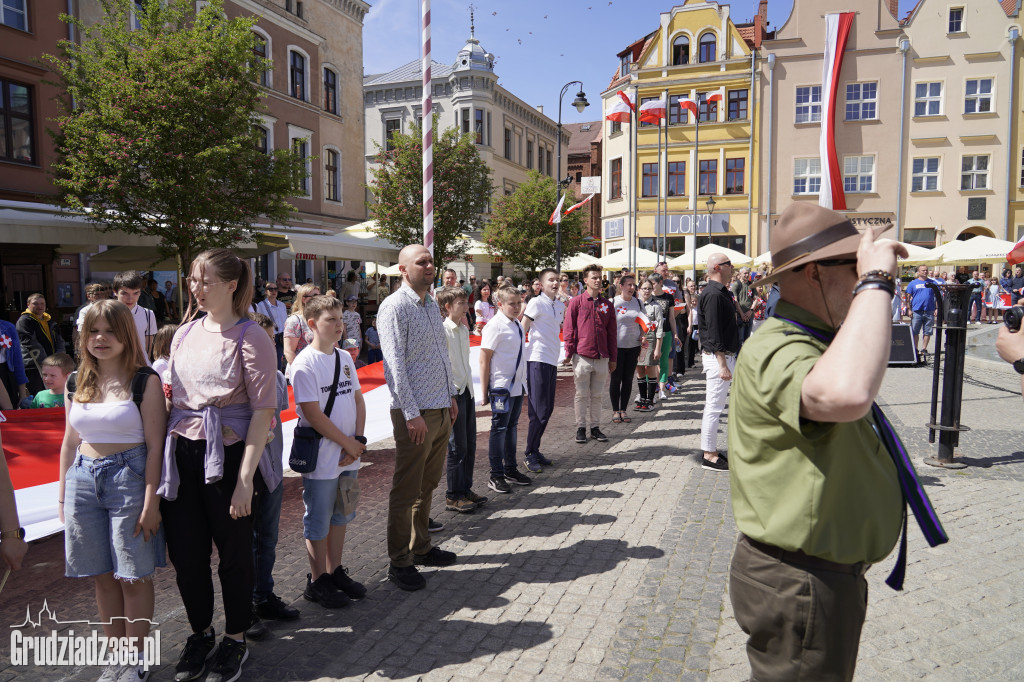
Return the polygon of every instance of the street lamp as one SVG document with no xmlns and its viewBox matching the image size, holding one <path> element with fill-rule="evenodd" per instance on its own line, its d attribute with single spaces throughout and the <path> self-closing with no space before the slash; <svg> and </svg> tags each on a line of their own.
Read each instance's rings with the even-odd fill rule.
<svg viewBox="0 0 1024 682">
<path fill-rule="evenodd" d="M 579 90 L 572 104 L 580 114 L 589 105 L 582 87 L 582 81 L 571 81 L 563 86 L 560 93 L 559 100 L 557 127 L 557 157 L 556 178 L 561 176 L 561 151 L 562 141 L 561 134 L 562 124 L 561 119 L 562 101 L 570 86 L 579 84 Z M 561 226 L 559 221 L 555 223 L 556 231 L 556 270 L 560 275 L 561 261 Z M 556 207 L 562 196 L 563 181 L 556 181 L 557 186 Z M 571 177 L 567 176 L 564 182 L 567 186 L 571 181 Z"/>
<path fill-rule="evenodd" d="M 696 218 L 696 209 L 695 207 L 694 215 L 693 236 L 694 236 L 693 259 L 693 274 L 695 281 L 697 277 L 696 270 L 697 231 Z M 716 202 L 712 194 L 709 196 L 705 203 L 709 217 L 709 229 L 708 227 L 709 241 L 711 232 L 710 217 L 713 213 L 717 202 Z"/>
</svg>

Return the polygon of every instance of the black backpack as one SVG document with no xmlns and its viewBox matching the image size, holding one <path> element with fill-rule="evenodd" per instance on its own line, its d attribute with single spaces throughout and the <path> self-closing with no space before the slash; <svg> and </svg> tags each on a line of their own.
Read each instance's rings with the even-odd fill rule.
<svg viewBox="0 0 1024 682">
<path fill-rule="evenodd" d="M 149 376 L 157 376 L 157 372 L 150 367 L 146 366 L 138 369 L 132 380 L 131 391 L 132 389 L 132 400 L 140 410 Z M 72 401 L 76 389 L 77 371 L 70 373 L 67 382 L 67 398 Z"/>
</svg>

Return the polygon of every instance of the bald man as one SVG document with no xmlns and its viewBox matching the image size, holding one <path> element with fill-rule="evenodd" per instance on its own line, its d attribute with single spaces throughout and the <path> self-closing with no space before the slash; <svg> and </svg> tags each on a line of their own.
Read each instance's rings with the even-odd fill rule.
<svg viewBox="0 0 1024 682">
<path fill-rule="evenodd" d="M 702 365 L 706 380 L 706 395 L 701 430 L 701 440 L 703 452 L 702 468 L 713 471 L 728 471 L 728 460 L 718 452 L 717 443 L 718 424 L 727 401 L 734 366 L 739 348 L 739 340 L 736 319 L 736 310 L 732 295 L 728 288 L 733 272 L 732 262 L 724 254 L 716 253 L 708 257 L 708 284 L 700 294 L 698 299 L 699 321 L 699 335 L 702 354 Z"/>
<path fill-rule="evenodd" d="M 415 565 L 442 567 L 455 564 L 456 554 L 432 546 L 428 529 L 431 498 L 443 472 L 451 426 L 457 415 L 456 391 L 440 312 L 436 303 L 428 294 L 435 277 L 434 262 L 429 250 L 421 245 L 408 245 L 398 254 L 402 285 L 380 305 L 377 319 L 386 381 L 392 397 L 391 412 L 396 448 L 393 483 L 389 498 L 387 541 L 390 562 L 387 578 L 407 592 L 422 589 L 427 584 Z"/>
</svg>

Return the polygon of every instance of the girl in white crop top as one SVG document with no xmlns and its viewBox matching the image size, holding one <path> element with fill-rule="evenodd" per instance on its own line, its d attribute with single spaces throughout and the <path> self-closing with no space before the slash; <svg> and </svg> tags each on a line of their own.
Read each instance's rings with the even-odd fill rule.
<svg viewBox="0 0 1024 682">
<path fill-rule="evenodd" d="M 165 566 L 164 542 L 157 488 L 159 483 L 166 426 L 166 406 L 158 377 L 149 370 L 129 308 L 116 300 L 96 301 L 85 314 L 79 341 L 80 366 L 65 401 L 67 418 L 61 453 L 58 505 L 61 520 L 65 523 L 66 575 L 73 578 L 94 576 L 99 614 L 111 624 L 102 626 L 108 638 L 130 638 L 141 651 L 153 616 L 154 588 L 151 578 L 157 566 Z M 133 401 L 132 383 L 140 369 L 148 373 L 140 406 Z M 110 665 L 103 675 L 113 679 L 130 668 Z"/>
</svg>

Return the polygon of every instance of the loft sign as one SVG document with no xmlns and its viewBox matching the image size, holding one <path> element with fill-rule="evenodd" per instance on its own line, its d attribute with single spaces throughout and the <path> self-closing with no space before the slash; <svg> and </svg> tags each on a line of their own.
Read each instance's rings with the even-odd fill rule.
<svg viewBox="0 0 1024 682">
<path fill-rule="evenodd" d="M 657 223 L 656 235 L 689 235 L 694 233 L 693 227 L 695 215 L 691 214 L 673 214 L 666 216 L 661 216 Z M 696 234 L 704 234 L 725 233 L 729 232 L 729 216 L 725 214 L 697 214 L 696 219 Z"/>
</svg>

